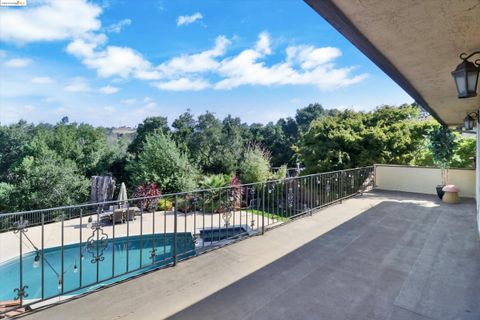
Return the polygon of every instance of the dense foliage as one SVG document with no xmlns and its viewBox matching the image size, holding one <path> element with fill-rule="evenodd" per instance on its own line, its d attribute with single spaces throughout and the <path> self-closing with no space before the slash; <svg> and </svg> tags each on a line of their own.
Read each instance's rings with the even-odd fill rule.
<svg viewBox="0 0 480 320">
<path fill-rule="evenodd" d="M 319 104 L 311 104 L 304 108 L 298 109 L 295 116 L 264 124 L 245 124 L 240 118 L 229 116 L 219 119 L 210 111 L 196 117 L 188 110 L 169 124 L 166 117 L 149 117 L 139 124 L 135 131 L 125 128 L 96 128 L 87 124 L 70 123 L 65 116 L 58 124 L 30 124 L 23 121 L 8 125 L 0 125 L 0 212 L 34 209 L 89 201 L 89 180 L 92 175 L 112 175 L 118 184 L 125 182 L 129 191 L 137 194 L 151 190 L 154 185 L 162 194 L 199 188 L 216 188 L 285 177 L 287 169 L 299 165 L 306 168 L 305 173 L 333 170 L 382 163 L 424 165 L 439 165 L 439 156 L 444 158 L 442 165 L 453 167 L 471 167 L 475 153 L 475 139 L 462 137 L 442 128 L 434 121 L 419 117 L 420 110 L 416 105 L 382 106 L 370 112 L 341 111 L 325 109 Z M 442 157 L 445 139 L 438 139 L 443 136 L 450 144 L 449 157 Z M 172 206 L 171 200 L 163 206 Z"/>
<path fill-rule="evenodd" d="M 132 178 L 132 182 L 136 185 L 144 184 L 153 182 L 157 185 L 165 192 L 178 192 L 191 190 L 195 188 L 195 180 L 196 170 L 190 163 L 186 155 L 181 153 L 171 138 L 167 135 L 160 132 L 155 134 L 147 135 L 145 141 L 137 158 L 132 159 L 127 165 L 127 170 Z"/>
<path fill-rule="evenodd" d="M 348 110 L 316 119 L 311 124 L 308 130 L 301 138 L 299 152 L 308 172 L 328 171 L 370 165 L 376 163 L 401 164 L 413 164 L 425 148 L 425 138 L 434 127 L 439 127 L 438 123 L 432 120 L 428 121 L 418 120 L 419 108 L 409 105 L 397 107 L 383 106 L 369 113 L 355 112 Z"/>
<path fill-rule="evenodd" d="M 240 179 L 245 183 L 251 183 L 259 181 L 265 181 L 269 179 L 270 175 L 270 156 L 267 152 L 257 145 L 253 145 L 248 147 L 245 152 L 243 161 L 242 161 L 239 169 L 240 171 Z"/>
</svg>

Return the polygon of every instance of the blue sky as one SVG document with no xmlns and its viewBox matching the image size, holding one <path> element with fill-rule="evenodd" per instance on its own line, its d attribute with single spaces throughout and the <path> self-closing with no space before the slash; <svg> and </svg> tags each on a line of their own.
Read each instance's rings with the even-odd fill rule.
<svg viewBox="0 0 480 320">
<path fill-rule="evenodd" d="M 0 123 L 9 123 L 23 119 L 34 122 L 57 122 L 65 115 L 74 121 L 109 127 L 123 125 L 134 126 L 148 116 L 158 115 L 167 116 L 170 121 L 189 108 L 197 115 L 209 109 L 220 117 L 231 114 L 248 123 L 275 121 L 280 117 L 293 116 L 298 108 L 317 102 L 329 108 L 349 108 L 357 110 L 370 110 L 379 105 L 410 103 L 412 99 L 306 4 L 300 0 L 244 0 L 240 1 L 208 0 L 150 0 L 140 1 L 118 0 L 91 1 L 83 0 L 28 0 L 28 7 L 0 8 Z"/>
</svg>

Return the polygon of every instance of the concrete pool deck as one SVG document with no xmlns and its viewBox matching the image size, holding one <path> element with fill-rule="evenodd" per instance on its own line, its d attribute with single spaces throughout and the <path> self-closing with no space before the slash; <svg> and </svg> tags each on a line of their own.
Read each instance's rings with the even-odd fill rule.
<svg viewBox="0 0 480 320">
<path fill-rule="evenodd" d="M 459 205 L 442 204 L 434 196 L 374 191 L 322 210 L 312 216 L 306 217 L 270 231 L 264 235 L 251 238 L 180 263 L 175 267 L 157 271 L 80 298 L 24 316 L 28 319 L 161 319 L 171 317 L 178 319 L 478 319 L 480 315 L 480 244 L 476 228 L 474 200 L 465 200 Z"/>
<path fill-rule="evenodd" d="M 128 232 L 128 236 L 137 236 L 141 234 L 148 235 L 154 233 L 173 233 L 174 229 L 174 213 L 171 211 L 156 211 L 154 219 L 152 212 L 146 212 L 142 214 L 142 222 L 140 216 L 137 216 L 135 220 L 120 224 L 115 224 L 115 238 L 126 237 Z M 224 227 L 224 222 L 221 214 L 215 213 L 205 213 L 197 212 L 195 215 L 191 212 L 187 214 L 179 212 L 177 215 L 177 228 L 178 232 L 189 232 L 193 234 L 198 234 L 201 229 Z M 92 230 L 87 227 L 88 217 L 84 217 L 81 221 L 77 218 L 64 221 L 64 245 L 80 243 L 80 233 L 84 243 L 92 234 Z M 9 232 L 0 233 L 0 263 L 19 256 L 20 241 L 19 240 L 19 234 L 9 230 Z M 55 222 L 44 225 L 44 248 L 60 247 L 62 243 L 61 222 Z M 253 218 L 254 221 L 254 231 L 256 231 L 261 224 L 261 216 L 247 211 L 235 211 L 230 218 L 231 224 L 239 225 L 240 224 L 250 231 L 250 225 Z M 35 244 L 37 248 L 41 249 L 42 237 L 42 226 L 33 226 L 28 228 L 27 236 Z M 109 240 L 113 238 L 113 230 L 114 228 L 112 224 L 101 225 L 103 232 L 108 235 Z M 22 248 L 24 254 L 35 250 L 27 239 L 22 242 Z M 277 220 L 265 218 L 265 224 L 277 224 Z M 97 217 L 93 214 L 94 222 Z"/>
</svg>

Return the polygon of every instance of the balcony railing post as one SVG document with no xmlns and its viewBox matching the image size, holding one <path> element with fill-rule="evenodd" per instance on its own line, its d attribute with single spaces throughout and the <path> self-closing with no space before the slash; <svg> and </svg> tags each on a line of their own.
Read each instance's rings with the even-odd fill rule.
<svg viewBox="0 0 480 320">
<path fill-rule="evenodd" d="M 265 232 L 265 183 L 263 183 L 262 186 L 262 234 L 266 233 Z"/>
<path fill-rule="evenodd" d="M 178 197 L 179 196 L 175 195 L 175 201 L 174 199 L 175 204 L 174 209 L 174 227 L 173 246 L 173 266 L 175 266 L 177 262 L 177 215 Z"/>
</svg>

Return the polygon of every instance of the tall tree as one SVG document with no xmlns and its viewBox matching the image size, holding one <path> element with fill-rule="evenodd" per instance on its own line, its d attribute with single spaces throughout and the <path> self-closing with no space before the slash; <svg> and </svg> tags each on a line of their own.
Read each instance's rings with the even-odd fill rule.
<svg viewBox="0 0 480 320">
<path fill-rule="evenodd" d="M 34 129 L 33 125 L 29 124 L 25 121 L 22 120 L 17 123 L 6 126 L 0 126 L 0 181 L 7 181 L 13 165 L 22 158 L 25 146 L 31 141 Z"/>
<path fill-rule="evenodd" d="M 162 192 L 176 192 L 187 191 L 195 188 L 196 174 L 196 170 L 190 163 L 187 156 L 180 151 L 173 140 L 168 135 L 158 132 L 159 133 L 147 135 L 142 150 L 136 159 L 131 159 L 127 167 L 131 172 L 131 176 L 135 185 L 155 183 L 161 188 Z"/>
<path fill-rule="evenodd" d="M 299 153 L 307 168 L 307 172 L 318 172 L 369 165 L 377 163 L 408 164 L 414 162 L 418 153 L 424 146 L 424 137 L 431 128 L 438 125 L 434 122 L 417 120 L 418 109 L 414 106 L 404 106 L 400 108 L 394 108 L 387 106 L 383 106 L 371 112 L 367 113 L 347 110 L 333 115 L 316 119 L 311 124 L 308 131 L 301 137 Z"/>
<path fill-rule="evenodd" d="M 137 155 L 142 149 L 144 143 L 146 139 L 147 135 L 157 133 L 168 133 L 170 130 L 167 119 L 166 117 L 156 116 L 154 117 L 149 117 L 145 119 L 142 123 L 138 125 L 135 137 L 131 143 L 128 148 L 128 152 L 133 153 L 131 154 Z"/>
<path fill-rule="evenodd" d="M 192 144 L 192 139 L 193 135 L 196 125 L 196 121 L 193 114 L 191 112 L 189 108 L 185 113 L 181 114 L 172 124 L 173 129 L 174 128 L 173 132 L 172 137 L 177 144 L 178 147 L 185 152 L 189 152 L 190 148 Z"/>
<path fill-rule="evenodd" d="M 237 165 L 240 160 L 243 144 L 244 144 L 242 134 L 242 125 L 241 121 L 239 117 L 234 118 L 229 115 L 223 120 L 222 134 L 220 142 L 221 146 L 220 152 L 224 156 L 219 159 L 220 161 L 218 170 L 221 172 L 230 174 L 235 172 L 237 168 Z"/>
<path fill-rule="evenodd" d="M 28 155 L 14 168 L 13 173 L 14 176 L 13 183 L 15 187 L 11 192 L 10 197 L 10 210 L 29 210 L 82 203 L 88 200 L 88 191 L 89 179 L 85 178 L 79 171 L 75 163 L 69 159 L 64 159 L 59 156 L 53 151 L 41 145 L 37 144 L 38 149 L 35 156 Z"/>
<path fill-rule="evenodd" d="M 190 149 L 192 159 L 204 173 L 221 173 L 221 169 L 218 167 L 222 160 L 221 143 L 222 130 L 223 126 L 221 121 L 217 119 L 213 113 L 207 111 L 206 113 L 199 116 L 192 139 L 192 143 Z"/>
<path fill-rule="evenodd" d="M 322 104 L 316 103 L 314 104 L 310 104 L 306 107 L 298 109 L 296 112 L 295 119 L 298 126 L 301 131 L 306 131 L 312 121 L 323 116 L 327 115 L 327 110 L 323 108 Z"/>
</svg>

